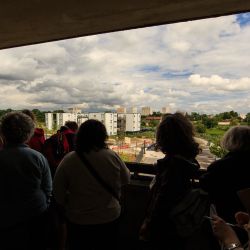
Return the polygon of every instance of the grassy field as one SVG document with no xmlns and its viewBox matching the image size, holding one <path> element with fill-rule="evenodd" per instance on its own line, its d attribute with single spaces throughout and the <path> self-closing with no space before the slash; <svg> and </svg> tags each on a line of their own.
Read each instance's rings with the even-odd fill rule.
<svg viewBox="0 0 250 250">
<path fill-rule="evenodd" d="M 210 128 L 212 129 L 207 129 L 206 132 L 207 135 L 214 136 L 221 136 L 219 137 L 223 136 L 226 131 L 224 130 L 219 129 L 221 128 Z"/>
</svg>

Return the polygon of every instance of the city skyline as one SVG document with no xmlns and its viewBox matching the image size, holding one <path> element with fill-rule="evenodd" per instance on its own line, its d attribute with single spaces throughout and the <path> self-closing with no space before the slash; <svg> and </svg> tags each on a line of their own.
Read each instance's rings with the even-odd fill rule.
<svg viewBox="0 0 250 250">
<path fill-rule="evenodd" d="M 152 107 L 153 111 L 168 106 L 172 110 L 205 113 L 218 113 L 233 110 L 239 113 L 250 113 L 250 52 L 250 13 L 243 14 L 234 15 L 146 28 L 85 37 L 4 50 L 0 50 L 0 108 L 22 109 L 23 108 L 47 110 L 64 109 L 71 106 L 78 106 L 85 110 L 96 110 L 100 111 L 115 110 L 120 106 L 140 108 L 146 106 Z"/>
</svg>

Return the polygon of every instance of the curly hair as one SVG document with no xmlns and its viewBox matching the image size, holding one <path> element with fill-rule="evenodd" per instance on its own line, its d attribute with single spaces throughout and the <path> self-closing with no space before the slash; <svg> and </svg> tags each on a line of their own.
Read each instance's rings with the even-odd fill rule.
<svg viewBox="0 0 250 250">
<path fill-rule="evenodd" d="M 227 131 L 224 136 L 221 144 L 223 148 L 231 152 L 246 151 L 250 151 L 250 127 L 248 126 L 234 126 Z"/>
<path fill-rule="evenodd" d="M 76 151 L 79 152 L 88 152 L 92 150 L 99 150 L 103 148 L 107 148 L 106 142 L 105 142 L 108 137 L 107 132 L 105 127 L 100 121 L 96 120 L 90 119 L 81 124 L 77 133 L 76 138 Z"/>
<path fill-rule="evenodd" d="M 23 113 L 29 116 L 30 118 L 31 116 L 31 119 L 35 122 L 36 122 L 36 118 L 33 112 L 27 109 L 23 109 L 25 110 L 22 110 L 22 114 Z"/>
<path fill-rule="evenodd" d="M 10 112 L 3 116 L 1 120 L 1 127 L 0 129 L 6 143 L 24 143 L 30 139 L 34 132 L 34 126 L 35 128 L 34 122 L 31 117 L 21 112 Z"/>
<path fill-rule="evenodd" d="M 194 139 L 194 132 L 192 124 L 185 116 L 178 112 L 174 114 L 166 114 L 163 118 L 157 129 L 156 140 L 157 145 L 163 153 L 170 155 L 180 155 L 189 158 L 195 158 L 200 151 L 199 145 Z"/>
</svg>

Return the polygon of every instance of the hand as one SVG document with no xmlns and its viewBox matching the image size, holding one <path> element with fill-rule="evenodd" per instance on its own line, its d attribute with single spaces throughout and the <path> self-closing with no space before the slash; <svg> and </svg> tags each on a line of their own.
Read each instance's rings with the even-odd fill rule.
<svg viewBox="0 0 250 250">
<path fill-rule="evenodd" d="M 247 231 L 249 239 L 250 239 L 250 217 L 248 213 L 242 212 L 237 212 L 235 215 L 236 220 L 238 224 L 242 226 Z"/>
<path fill-rule="evenodd" d="M 222 244 L 226 246 L 232 243 L 239 243 L 239 240 L 236 234 L 232 228 L 231 226 L 227 225 L 223 219 L 219 217 L 214 215 L 213 218 L 212 222 L 212 226 L 214 234 Z"/>
</svg>

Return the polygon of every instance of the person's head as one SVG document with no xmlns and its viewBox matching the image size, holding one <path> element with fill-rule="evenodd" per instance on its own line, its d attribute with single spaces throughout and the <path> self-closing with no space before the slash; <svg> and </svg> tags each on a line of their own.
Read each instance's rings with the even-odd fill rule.
<svg viewBox="0 0 250 250">
<path fill-rule="evenodd" d="M 59 131 L 62 132 L 67 131 L 69 128 L 66 126 L 61 126 Z"/>
<path fill-rule="evenodd" d="M 193 137 L 194 135 L 192 123 L 183 115 L 178 112 L 174 114 L 166 114 L 163 118 L 157 129 L 156 140 L 157 145 L 163 153 L 171 155 L 179 155 L 184 156 L 188 158 L 194 158 L 200 151 L 198 142 L 197 144 Z"/>
<path fill-rule="evenodd" d="M 27 115 L 35 122 L 36 122 L 36 120 L 35 116 L 32 111 L 28 110 L 29 109 L 26 109 L 22 110 L 22 114 L 23 113 Z"/>
<path fill-rule="evenodd" d="M 32 119 L 28 116 L 25 114 L 21 112 L 12 112 L 3 116 L 1 122 L 1 127 L 0 129 L 5 142 L 8 144 L 9 143 L 14 144 L 27 142 L 33 134 L 34 132 L 34 123 Z"/>
<path fill-rule="evenodd" d="M 74 121 L 67 121 L 66 123 L 65 121 L 65 126 L 72 130 L 73 131 L 77 131 L 78 127 L 78 124 Z"/>
<path fill-rule="evenodd" d="M 90 119 L 81 124 L 77 133 L 76 138 L 76 151 L 81 152 L 88 152 L 92 150 L 99 150 L 107 147 L 106 143 L 106 139 L 108 138 L 107 132 L 105 126 L 99 121 Z"/>
<path fill-rule="evenodd" d="M 224 136 L 221 143 L 223 148 L 231 152 L 236 152 L 243 151 L 241 152 L 250 151 L 250 127 L 248 126 L 234 126 L 227 131 Z"/>
</svg>

